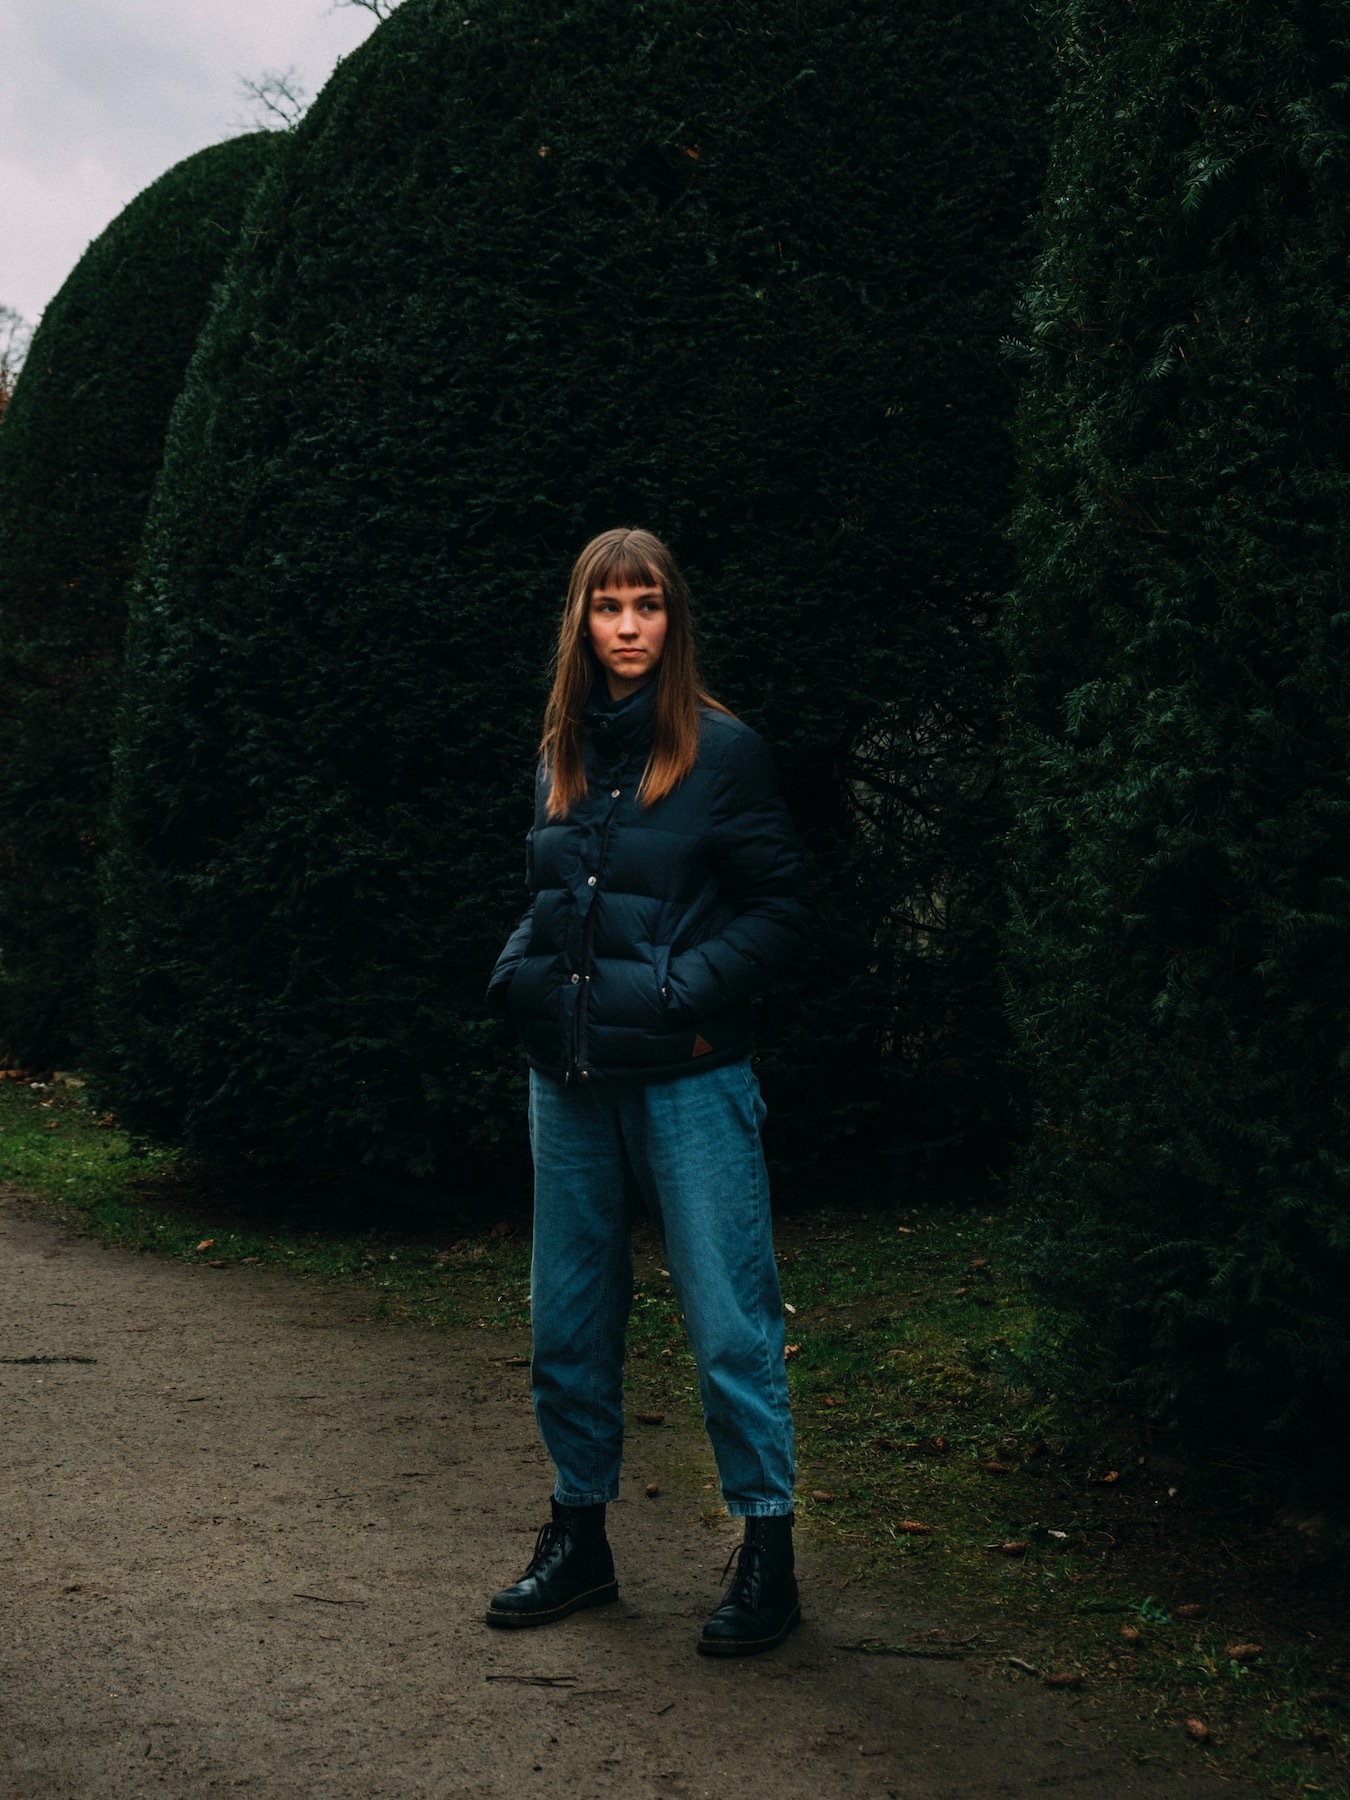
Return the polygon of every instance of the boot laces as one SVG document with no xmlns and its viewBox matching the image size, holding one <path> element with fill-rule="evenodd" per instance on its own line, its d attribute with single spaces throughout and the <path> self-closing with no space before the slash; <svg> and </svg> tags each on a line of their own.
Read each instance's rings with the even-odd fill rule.
<svg viewBox="0 0 1350 1800">
<path fill-rule="evenodd" d="M 750 1587 L 756 1574 L 762 1570 L 767 1573 L 767 1560 L 763 1550 L 759 1545 L 749 1542 L 743 1542 L 732 1549 L 724 1565 L 720 1578 L 726 1585 L 722 1604 L 739 1602 L 743 1590 Z M 728 1583 L 727 1578 L 734 1564 L 736 1565 L 734 1574 Z"/>
<path fill-rule="evenodd" d="M 526 1570 L 527 1575 L 532 1573 L 546 1558 L 560 1532 L 559 1521 L 549 1520 L 541 1528 L 538 1533 L 535 1546 Z"/>
</svg>

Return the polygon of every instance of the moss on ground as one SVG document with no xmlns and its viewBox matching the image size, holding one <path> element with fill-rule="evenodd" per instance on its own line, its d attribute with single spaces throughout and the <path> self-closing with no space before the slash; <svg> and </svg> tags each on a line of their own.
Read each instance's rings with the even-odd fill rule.
<svg viewBox="0 0 1350 1800">
<path fill-rule="evenodd" d="M 1232 1476 L 1189 1468 L 1134 1419 L 1076 1407 L 1070 1396 L 1035 1394 L 1020 1378 L 1020 1352 L 1036 1321 L 1032 1303 L 1004 1267 L 1009 1232 L 1000 1213 L 933 1205 L 905 1211 L 795 1213 L 779 1222 L 778 1237 L 800 1455 L 801 1518 L 841 1550 L 846 1581 L 902 1578 L 910 1612 L 942 1622 L 897 1643 L 863 1640 L 859 1654 L 957 1655 L 1010 1681 L 1076 1680 L 1079 1704 L 1154 1718 L 1184 1743 L 1189 1719 L 1211 1733 L 1191 1751 L 1273 1795 L 1316 1794 L 1350 1800 L 1350 1638 L 1346 1631 L 1344 1560 L 1269 1514 Z M 262 1264 L 342 1287 L 377 1319 L 415 1326 L 528 1326 L 528 1246 L 525 1218 L 510 1214 L 451 1232 L 428 1216 L 324 1218 L 322 1194 L 263 1189 L 196 1168 L 180 1151 L 135 1142 L 68 1081 L 0 1080 L 0 1176 L 57 1218 L 106 1243 L 230 1267 Z M 658 1239 L 645 1227 L 636 1234 L 637 1289 L 629 1335 L 630 1410 L 694 1416 L 695 1373 Z"/>
</svg>

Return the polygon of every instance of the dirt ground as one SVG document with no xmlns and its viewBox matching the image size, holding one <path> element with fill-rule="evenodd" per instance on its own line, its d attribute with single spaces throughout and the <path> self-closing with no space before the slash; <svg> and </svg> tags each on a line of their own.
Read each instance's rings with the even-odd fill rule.
<svg viewBox="0 0 1350 1800">
<path fill-rule="evenodd" d="M 712 1662 L 693 1653 L 735 1530 L 700 1518 L 710 1499 L 670 1431 L 647 1432 L 631 1444 L 628 1497 L 610 1510 L 622 1600 L 544 1631 L 493 1633 L 480 1622 L 486 1595 L 521 1571 L 547 1507 L 549 1472 L 533 1431 L 525 1369 L 503 1363 L 524 1346 L 482 1331 L 421 1332 L 354 1321 L 342 1294 L 248 1268 L 215 1270 L 111 1250 L 69 1234 L 0 1192 L 0 1359 L 4 1628 L 0 1646 L 0 1800 L 123 1800 L 247 1790 L 260 1799 L 594 1795 L 799 1800 L 856 1794 L 938 1800 L 1038 1794 L 1200 1800 L 1234 1788 L 1159 1740 L 1108 1734 L 1080 1697 L 988 1676 L 967 1664 L 856 1655 L 840 1647 L 869 1635 L 900 1643 L 934 1623 L 907 1611 L 903 1592 L 843 1587 L 827 1553 L 802 1546 L 805 1623 L 777 1653 L 741 1662 Z"/>
</svg>

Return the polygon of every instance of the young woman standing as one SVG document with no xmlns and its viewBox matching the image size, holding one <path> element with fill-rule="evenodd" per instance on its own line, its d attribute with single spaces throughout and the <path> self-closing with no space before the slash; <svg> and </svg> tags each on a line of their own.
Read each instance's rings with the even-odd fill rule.
<svg viewBox="0 0 1350 1800">
<path fill-rule="evenodd" d="M 784 1366 L 784 1330 L 759 1129 L 765 1112 L 750 1064 L 750 1003 L 807 944 L 810 895 L 796 838 L 763 741 L 704 692 L 697 674 L 687 587 L 668 548 L 647 531 L 612 530 L 588 543 L 572 571 L 546 716 L 526 870 L 533 902 L 495 965 L 488 996 L 513 1016 L 529 1057 L 535 1208 L 532 1291 L 534 1405 L 541 1435 L 558 1472 L 552 1512 L 523 1578 L 493 1597 L 485 1617 L 492 1626 L 539 1626 L 618 1598 L 604 1509 L 619 1493 L 624 1335 L 632 1295 L 631 1216 L 639 1196 L 657 1221 L 698 1369 L 704 1413 L 729 1513 L 747 1522 L 734 1577 L 697 1646 L 706 1655 L 749 1655 L 781 1642 L 801 1616 L 793 1567 L 793 1437 Z"/>
</svg>

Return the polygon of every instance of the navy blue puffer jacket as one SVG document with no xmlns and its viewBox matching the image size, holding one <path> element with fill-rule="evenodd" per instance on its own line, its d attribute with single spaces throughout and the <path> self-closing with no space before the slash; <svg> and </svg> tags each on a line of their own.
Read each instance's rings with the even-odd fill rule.
<svg viewBox="0 0 1350 1800">
<path fill-rule="evenodd" d="M 652 740 L 656 684 L 650 683 L 616 708 L 594 702 L 585 712 L 588 794 L 561 822 L 547 818 L 547 779 L 541 765 L 537 781 L 535 822 L 527 841 L 527 881 L 534 899 L 494 967 L 488 997 L 514 1017 L 533 1068 L 558 1078 L 587 1080 L 678 1075 L 740 1059 L 750 1050 L 750 1000 L 782 971 L 808 942 L 810 895 L 795 829 L 780 796 L 767 746 L 750 728 L 728 715 L 704 709 L 696 767 L 678 787 L 651 807 L 636 798 Z"/>
</svg>

